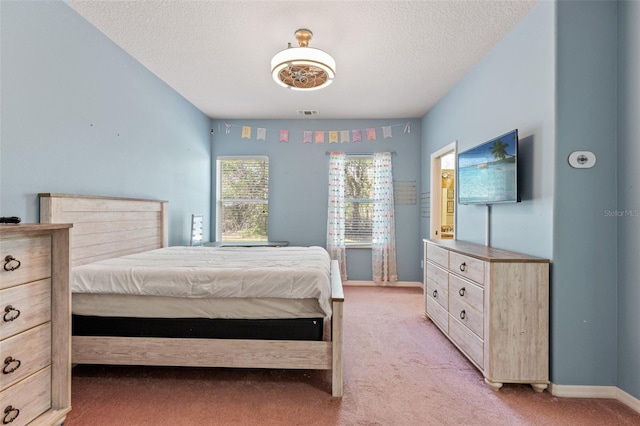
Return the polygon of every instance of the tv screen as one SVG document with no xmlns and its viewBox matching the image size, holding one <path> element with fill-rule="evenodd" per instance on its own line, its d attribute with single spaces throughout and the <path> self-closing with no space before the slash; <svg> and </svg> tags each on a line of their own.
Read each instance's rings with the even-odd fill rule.
<svg viewBox="0 0 640 426">
<path fill-rule="evenodd" d="M 518 151 L 518 131 L 516 129 L 458 154 L 457 159 L 457 174 L 458 200 L 459 204 L 487 204 L 519 202 L 517 161 Z"/>
</svg>

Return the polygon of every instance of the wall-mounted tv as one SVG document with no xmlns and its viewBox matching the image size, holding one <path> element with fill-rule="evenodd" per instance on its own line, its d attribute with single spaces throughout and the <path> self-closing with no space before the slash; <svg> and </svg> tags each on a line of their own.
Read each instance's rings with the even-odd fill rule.
<svg viewBox="0 0 640 426">
<path fill-rule="evenodd" d="M 516 129 L 461 153 L 457 154 L 457 174 L 458 200 L 459 204 L 480 204 L 513 203 L 520 201 L 518 191 L 518 131 Z"/>
</svg>

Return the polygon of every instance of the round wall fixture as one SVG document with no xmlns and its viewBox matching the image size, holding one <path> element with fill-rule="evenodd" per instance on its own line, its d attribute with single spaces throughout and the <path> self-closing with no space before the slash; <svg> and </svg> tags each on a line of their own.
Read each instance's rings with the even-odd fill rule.
<svg viewBox="0 0 640 426">
<path fill-rule="evenodd" d="M 589 151 L 573 151 L 569 156 L 568 161 L 571 166 L 575 168 L 590 168 L 594 166 L 596 162 L 596 157 L 594 153 Z"/>
</svg>

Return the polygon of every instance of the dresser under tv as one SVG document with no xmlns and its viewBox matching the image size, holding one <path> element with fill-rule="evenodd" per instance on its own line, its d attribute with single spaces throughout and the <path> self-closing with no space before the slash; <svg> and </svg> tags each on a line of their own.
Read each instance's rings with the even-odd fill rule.
<svg viewBox="0 0 640 426">
<path fill-rule="evenodd" d="M 471 362 L 483 374 L 485 382 L 494 390 L 499 390 L 506 383 L 522 383 L 529 384 L 540 393 L 549 385 L 549 260 L 459 240 L 432 240 L 424 239 L 424 299 L 426 315 Z"/>
</svg>

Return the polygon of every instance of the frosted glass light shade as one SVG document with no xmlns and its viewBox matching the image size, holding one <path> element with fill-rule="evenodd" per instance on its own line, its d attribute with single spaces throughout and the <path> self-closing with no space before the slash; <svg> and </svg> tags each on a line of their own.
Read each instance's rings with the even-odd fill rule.
<svg viewBox="0 0 640 426">
<path fill-rule="evenodd" d="M 276 54 L 273 58 L 271 62 L 272 75 L 277 84 L 293 90 L 316 90 L 327 86 L 332 83 L 335 76 L 336 63 L 334 59 L 327 53 L 321 50 L 309 47 L 297 47 L 286 49 Z"/>
</svg>

